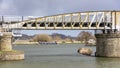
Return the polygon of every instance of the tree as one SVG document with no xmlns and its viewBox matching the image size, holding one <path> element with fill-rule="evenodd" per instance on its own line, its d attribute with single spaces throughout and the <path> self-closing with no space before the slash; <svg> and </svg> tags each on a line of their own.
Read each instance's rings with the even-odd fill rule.
<svg viewBox="0 0 120 68">
<path fill-rule="evenodd" d="M 95 37 L 91 34 L 93 33 L 83 31 L 81 32 L 80 32 L 77 38 L 78 41 L 85 41 L 85 44 L 87 44 L 87 41 L 90 39 L 95 39 Z"/>
<path fill-rule="evenodd" d="M 40 42 L 38 41 L 43 42 L 47 42 L 51 41 L 51 37 L 49 35 L 45 34 L 37 34 L 36 36 L 35 34 L 35 38 L 34 36 L 32 40 L 35 42 Z"/>
</svg>

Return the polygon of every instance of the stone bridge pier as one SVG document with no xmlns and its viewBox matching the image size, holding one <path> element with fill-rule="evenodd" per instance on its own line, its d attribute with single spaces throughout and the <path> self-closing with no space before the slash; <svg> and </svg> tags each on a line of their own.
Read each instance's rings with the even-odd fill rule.
<svg viewBox="0 0 120 68">
<path fill-rule="evenodd" d="M 12 47 L 12 32 L 3 32 L 0 37 L 0 60 L 23 60 L 24 58 L 24 52 L 23 51 L 13 50 Z"/>
<path fill-rule="evenodd" d="M 97 38 L 96 49 L 96 53 L 95 53 L 97 57 L 120 57 L 120 34 L 114 33 L 112 34 L 95 34 L 96 38 Z"/>
</svg>

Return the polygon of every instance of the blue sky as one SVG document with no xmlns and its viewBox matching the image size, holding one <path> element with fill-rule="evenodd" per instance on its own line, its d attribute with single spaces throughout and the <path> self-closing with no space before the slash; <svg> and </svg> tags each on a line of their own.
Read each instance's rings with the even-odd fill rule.
<svg viewBox="0 0 120 68">
<path fill-rule="evenodd" d="M 59 14 L 66 13 L 77 12 L 86 11 L 107 10 L 120 10 L 120 0 L 0 0 L 0 15 L 10 15 L 15 16 L 13 15 L 22 16 L 45 16 Z M 53 30 L 51 31 L 47 30 L 33 31 L 27 30 L 29 31 L 22 31 L 22 33 L 28 34 L 32 35 L 38 33 L 36 34 L 41 33 L 46 33 L 50 34 L 55 33 L 60 33 L 68 35 L 76 36 L 81 31 L 79 30 Z"/>
</svg>

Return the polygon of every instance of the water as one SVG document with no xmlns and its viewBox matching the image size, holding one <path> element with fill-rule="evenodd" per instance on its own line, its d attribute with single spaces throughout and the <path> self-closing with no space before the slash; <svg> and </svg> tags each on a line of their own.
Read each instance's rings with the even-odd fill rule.
<svg viewBox="0 0 120 68">
<path fill-rule="evenodd" d="M 60 45 L 20 45 L 14 46 L 14 49 L 20 50 L 24 50 L 25 52 L 25 60 L 17 61 L 0 61 L 0 68 L 120 68 L 120 58 L 98 58 L 97 56 L 97 58 L 93 56 L 85 56 L 77 53 L 78 48 L 83 47 L 85 47 L 81 44 L 60 44 L 62 45 L 58 44 Z M 95 51 L 95 47 L 88 47 L 94 50 L 92 51 Z"/>
</svg>

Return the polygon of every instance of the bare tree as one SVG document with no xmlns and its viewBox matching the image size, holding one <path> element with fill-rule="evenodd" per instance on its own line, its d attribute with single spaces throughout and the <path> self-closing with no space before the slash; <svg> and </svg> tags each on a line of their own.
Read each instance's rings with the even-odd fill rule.
<svg viewBox="0 0 120 68">
<path fill-rule="evenodd" d="M 95 39 L 94 34 L 93 36 L 91 32 L 87 32 L 83 31 L 82 32 L 81 31 L 77 37 L 77 40 L 80 41 L 85 41 L 85 44 L 87 44 L 87 41 L 90 39 Z"/>
<path fill-rule="evenodd" d="M 33 41 L 35 42 L 39 42 L 39 41 L 43 42 L 47 42 L 51 41 L 51 37 L 49 35 L 45 34 L 37 34 L 37 36 L 36 34 L 34 38 L 33 36 Z"/>
</svg>

